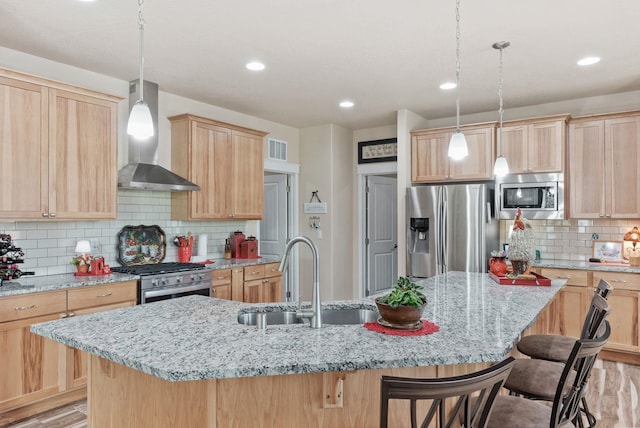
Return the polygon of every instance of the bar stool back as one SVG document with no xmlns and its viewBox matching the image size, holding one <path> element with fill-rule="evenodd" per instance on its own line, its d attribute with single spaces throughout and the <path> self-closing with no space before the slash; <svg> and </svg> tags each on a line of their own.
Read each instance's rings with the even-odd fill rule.
<svg viewBox="0 0 640 428">
<path fill-rule="evenodd" d="M 382 376 L 381 383 L 381 397 L 380 428 L 388 428 L 389 400 L 393 399 L 410 400 L 411 428 L 426 427 L 437 418 L 440 427 L 445 428 L 453 426 L 459 426 L 457 421 L 460 417 L 466 427 L 484 428 L 490 414 L 493 402 L 506 379 L 514 362 L 514 357 L 509 357 L 501 362 L 481 371 L 461 376 L 442 378 L 429 378 L 425 379 L 387 376 Z M 419 426 L 417 422 L 417 404 L 418 400 L 431 400 L 431 404 L 427 413 Z M 447 414 L 445 403 L 447 398 L 457 399 L 451 411 Z M 470 396 L 475 393 L 479 393 L 478 398 L 471 403 Z"/>
</svg>

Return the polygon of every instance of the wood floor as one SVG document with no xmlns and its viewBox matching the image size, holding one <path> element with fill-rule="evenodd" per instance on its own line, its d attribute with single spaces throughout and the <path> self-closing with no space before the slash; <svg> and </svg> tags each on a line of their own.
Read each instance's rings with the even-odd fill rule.
<svg viewBox="0 0 640 428">
<path fill-rule="evenodd" d="M 640 408 L 639 404 L 640 384 L 640 366 L 598 360 L 592 371 L 587 398 L 591 410 L 597 420 L 597 428 L 640 428 Z M 87 410 L 86 401 L 82 400 L 68 405 L 7 426 L 13 428 L 82 428 L 87 427 Z M 347 428 L 370 428 L 368 427 L 343 427 Z"/>
</svg>

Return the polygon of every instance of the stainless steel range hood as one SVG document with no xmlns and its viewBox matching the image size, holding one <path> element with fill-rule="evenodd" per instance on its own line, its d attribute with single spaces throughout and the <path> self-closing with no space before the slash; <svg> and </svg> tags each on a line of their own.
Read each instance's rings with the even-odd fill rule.
<svg viewBox="0 0 640 428">
<path fill-rule="evenodd" d="M 154 125 L 154 136 L 144 141 L 137 140 L 130 136 L 128 141 L 129 153 L 128 164 L 118 172 L 118 188 L 123 189 L 166 191 L 199 191 L 201 187 L 157 164 L 158 134 L 158 85 L 144 80 L 144 100 L 149 106 Z M 129 112 L 139 97 L 139 80 L 130 81 Z"/>
</svg>

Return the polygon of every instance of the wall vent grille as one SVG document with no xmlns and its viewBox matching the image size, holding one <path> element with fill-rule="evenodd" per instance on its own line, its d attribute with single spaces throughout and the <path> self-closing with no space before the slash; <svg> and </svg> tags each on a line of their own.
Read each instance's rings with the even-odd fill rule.
<svg viewBox="0 0 640 428">
<path fill-rule="evenodd" d="M 268 142 L 269 144 L 269 151 L 268 158 L 276 160 L 287 161 L 287 143 L 288 142 L 269 138 Z"/>
</svg>

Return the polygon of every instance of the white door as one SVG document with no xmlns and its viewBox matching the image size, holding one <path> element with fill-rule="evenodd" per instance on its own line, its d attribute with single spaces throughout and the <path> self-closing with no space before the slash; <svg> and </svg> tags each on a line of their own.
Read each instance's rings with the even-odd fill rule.
<svg viewBox="0 0 640 428">
<path fill-rule="evenodd" d="M 267 256 L 282 257 L 284 252 L 287 240 L 287 174 L 270 174 L 264 176 L 264 216 L 260 223 L 260 255 Z"/>
<path fill-rule="evenodd" d="M 397 181 L 396 177 L 376 176 L 368 176 L 367 181 L 367 255 L 366 259 L 367 267 L 367 296 L 390 288 L 396 283 L 397 277 Z"/>
<path fill-rule="evenodd" d="M 288 236 L 288 186 L 286 174 L 267 174 L 264 178 L 264 215 L 259 226 L 260 234 L 259 239 L 260 255 L 281 258 L 284 254 Z M 284 296 L 287 301 L 291 295 L 291 291 L 287 274 L 283 281 Z"/>
</svg>

